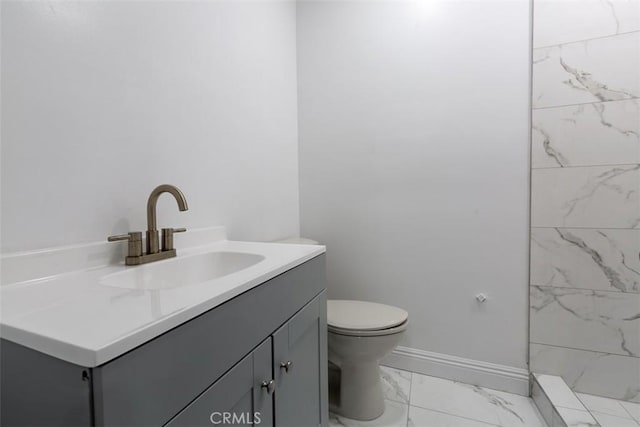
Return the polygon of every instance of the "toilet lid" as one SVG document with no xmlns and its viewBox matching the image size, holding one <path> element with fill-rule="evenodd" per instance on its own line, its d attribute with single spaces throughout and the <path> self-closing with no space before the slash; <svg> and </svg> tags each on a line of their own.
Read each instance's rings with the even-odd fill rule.
<svg viewBox="0 0 640 427">
<path fill-rule="evenodd" d="M 352 300 L 328 300 L 327 305 L 327 324 L 330 326 L 343 329 L 358 330 L 378 330 L 391 328 L 405 322 L 409 316 L 406 311 L 396 307 L 377 303 Z"/>
</svg>

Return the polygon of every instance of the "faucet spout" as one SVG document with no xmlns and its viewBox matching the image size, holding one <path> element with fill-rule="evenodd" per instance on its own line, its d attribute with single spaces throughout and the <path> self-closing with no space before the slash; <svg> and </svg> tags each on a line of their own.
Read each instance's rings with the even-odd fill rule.
<svg viewBox="0 0 640 427">
<path fill-rule="evenodd" d="M 180 211 L 186 211 L 188 208 L 186 199 L 181 191 L 173 185 L 164 184 L 155 188 L 150 195 L 147 204 L 147 214 L 148 228 L 146 234 L 146 240 L 147 254 L 154 254 L 158 253 L 160 248 L 156 217 L 156 213 L 157 201 L 160 195 L 164 193 L 169 193 L 173 195 L 176 200 Z M 164 230 L 162 234 L 166 234 Z M 170 243 L 172 247 L 172 240 Z"/>
<path fill-rule="evenodd" d="M 147 213 L 148 231 L 157 231 L 156 208 L 158 199 L 161 194 L 165 193 L 169 193 L 174 196 L 178 205 L 179 211 L 184 211 L 188 210 L 188 207 L 186 199 L 183 193 L 175 186 L 167 184 L 163 184 L 155 188 L 151 193 L 148 199 L 147 206 Z"/>
</svg>

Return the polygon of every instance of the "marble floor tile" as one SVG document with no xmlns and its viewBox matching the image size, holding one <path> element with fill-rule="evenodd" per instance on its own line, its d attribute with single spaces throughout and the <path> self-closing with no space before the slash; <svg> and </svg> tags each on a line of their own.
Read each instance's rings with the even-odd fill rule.
<svg viewBox="0 0 640 427">
<path fill-rule="evenodd" d="M 620 101 L 605 102 L 532 110 L 532 168 L 627 164 L 640 162 L 640 99 L 632 99 Z"/>
<path fill-rule="evenodd" d="M 413 373 L 412 378 L 411 397 L 410 402 L 411 406 L 416 406 L 478 421 L 494 425 L 511 427 L 520 426 L 545 426 L 546 424 L 530 398 L 480 387 Z"/>
<path fill-rule="evenodd" d="M 488 424 L 480 421 L 456 416 L 444 413 L 413 406 L 411 406 L 409 412 L 408 427 L 483 427 L 492 426 L 492 424 Z"/>
<path fill-rule="evenodd" d="M 573 288 L 640 293 L 640 259 L 637 255 L 640 251 L 640 230 L 541 228 L 532 228 L 531 233 L 531 284 L 541 286 L 568 287 Z"/>
<path fill-rule="evenodd" d="M 618 399 L 640 402 L 640 358 L 558 347 L 532 343 L 530 347 L 530 369 L 535 372 L 562 376 L 572 390 L 583 393 L 603 395 Z"/>
<path fill-rule="evenodd" d="M 579 289 L 531 286 L 530 342 L 635 357 L 640 357 L 640 294 L 592 291 Z M 556 326 L 562 324 L 562 329 Z"/>
<path fill-rule="evenodd" d="M 611 415 L 604 414 L 595 412 L 592 412 L 592 415 L 601 427 L 638 427 L 639 425 L 635 420 L 628 418 L 622 418 Z"/>
<path fill-rule="evenodd" d="M 635 0 L 582 0 L 578 1 L 536 0 L 534 9 L 534 47 L 546 46 L 618 34 L 640 29 L 640 11 Z"/>
<path fill-rule="evenodd" d="M 640 423 L 640 404 L 632 402 L 622 401 L 621 404 L 625 409 L 631 416 L 634 419 L 639 423 Z"/>
<path fill-rule="evenodd" d="M 380 379 L 382 382 L 382 391 L 386 400 L 394 400 L 392 401 L 409 404 L 409 394 L 411 391 L 411 372 L 401 370 L 384 366 L 380 366 Z"/>
<path fill-rule="evenodd" d="M 603 397 L 580 393 L 576 393 L 578 397 L 587 409 L 593 413 L 595 412 L 623 418 L 632 418 L 622 405 L 620 401 Z"/>
<path fill-rule="evenodd" d="M 556 410 L 559 415 L 565 423 L 567 427 L 599 427 L 596 421 L 591 414 L 587 411 L 566 408 L 558 407 L 557 406 Z M 556 427 L 555 421 L 553 427 Z M 560 425 L 556 426 L 560 427 Z"/>
<path fill-rule="evenodd" d="M 532 202 L 531 223 L 532 227 L 575 227 L 598 228 L 633 228 L 640 227 L 640 203 L 638 188 L 640 180 L 640 165 L 628 165 L 624 166 L 601 166 L 569 168 L 532 169 Z"/>
<path fill-rule="evenodd" d="M 381 366 L 381 378 L 383 389 L 385 399 L 406 404 L 408 404 L 411 385 L 411 372 L 401 370 L 383 366 Z"/>
<path fill-rule="evenodd" d="M 534 108 L 538 108 L 606 101 L 611 101 L 636 98 L 640 96 L 640 76 L 637 72 L 640 67 L 640 31 L 611 37 L 589 40 L 563 45 L 533 49 L 533 81 L 532 100 Z"/>
<path fill-rule="evenodd" d="M 406 427 L 407 423 L 409 408 L 407 404 L 391 401 L 385 401 L 386 408 L 382 416 L 374 420 L 368 421 L 360 421 L 351 419 L 334 414 L 330 414 L 329 419 L 329 427 L 336 427 Z"/>
</svg>

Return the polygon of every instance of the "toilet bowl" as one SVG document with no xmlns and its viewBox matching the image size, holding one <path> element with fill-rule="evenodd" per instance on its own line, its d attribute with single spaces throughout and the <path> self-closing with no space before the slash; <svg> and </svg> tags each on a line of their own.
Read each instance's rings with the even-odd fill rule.
<svg viewBox="0 0 640 427">
<path fill-rule="evenodd" d="M 385 409 L 380 374 L 379 363 L 398 343 L 408 324 L 408 313 L 400 308 L 376 303 L 351 300 L 329 300 L 327 304 L 328 346 L 328 356 L 330 364 L 329 388 L 330 392 L 330 411 L 346 417 L 358 420 L 372 420 L 382 415 Z"/>
<path fill-rule="evenodd" d="M 331 412 L 356 420 L 371 420 L 383 415 L 385 408 L 380 373 L 379 362 L 396 347 L 408 325 L 408 313 L 400 308 L 376 303 L 352 300 L 328 300 L 327 307 L 329 376 L 329 399 Z M 291 237 L 276 242 L 292 244 L 319 244 L 316 241 L 298 237 Z"/>
</svg>

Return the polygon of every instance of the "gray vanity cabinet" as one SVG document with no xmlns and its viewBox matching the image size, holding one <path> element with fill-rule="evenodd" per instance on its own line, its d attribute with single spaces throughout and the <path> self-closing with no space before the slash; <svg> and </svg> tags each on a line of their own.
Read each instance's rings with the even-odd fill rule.
<svg viewBox="0 0 640 427">
<path fill-rule="evenodd" d="M 287 427 L 326 426 L 326 381 L 326 338 L 325 315 L 326 299 L 323 291 L 252 352 L 244 358 L 166 425 L 168 427 L 190 427 L 207 425 L 208 421 L 224 424 L 224 413 L 230 414 L 226 424 L 270 426 Z"/>
<path fill-rule="evenodd" d="M 81 367 L 5 340 L 0 347 L 1 426 L 17 426 L 24 426 L 199 426 L 223 425 L 296 426 L 327 426 L 328 419 L 325 255 L 320 255 L 265 282 L 104 364 L 96 367 Z M 236 420 L 224 423 L 224 412 L 236 413 Z"/>
<path fill-rule="evenodd" d="M 274 382 L 272 382 L 272 345 L 270 337 L 227 372 L 199 397 L 171 420 L 166 426 L 171 427 L 190 427 L 220 424 L 220 425 L 249 426 L 258 425 L 268 427 L 273 426 L 273 398 Z"/>
</svg>

